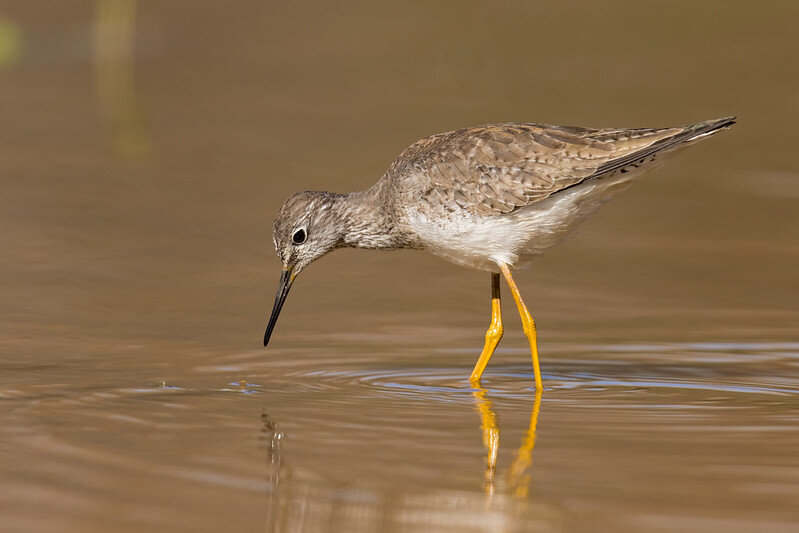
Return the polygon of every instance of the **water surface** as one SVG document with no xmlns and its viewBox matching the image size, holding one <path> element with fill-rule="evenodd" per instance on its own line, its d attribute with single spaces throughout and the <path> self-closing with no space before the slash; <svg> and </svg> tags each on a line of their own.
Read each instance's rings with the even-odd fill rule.
<svg viewBox="0 0 799 533">
<path fill-rule="evenodd" d="M 796 142 L 797 44 L 791 23 L 799 14 L 794 2 L 772 2 L 764 9 L 713 2 L 644 6 L 633 3 L 405 3 L 396 6 L 252 3 L 100 1 L 18 2 L 0 9 L 0 179 L 3 185 L 0 215 L 0 349 L 0 521 L 3 531 L 265 530 L 270 531 L 794 531 L 799 521 L 799 339 Z M 427 134 L 476 124 L 514 120 L 594 126 L 656 126 L 688 123 L 738 113 L 741 123 L 669 162 L 616 199 L 571 240 L 516 277 L 538 323 L 545 392 L 534 395 L 529 355 L 510 297 L 505 303 L 506 334 L 478 389 L 466 383 L 490 318 L 489 277 L 417 252 L 338 251 L 306 270 L 294 286 L 268 350 L 259 346 L 280 269 L 270 241 L 271 220 L 284 197 L 298 189 L 351 190 L 370 186 L 405 145 Z"/>
</svg>

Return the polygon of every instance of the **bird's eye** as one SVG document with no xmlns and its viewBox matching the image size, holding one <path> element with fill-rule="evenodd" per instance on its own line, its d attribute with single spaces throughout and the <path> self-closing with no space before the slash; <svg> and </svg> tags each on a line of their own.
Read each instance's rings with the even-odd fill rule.
<svg viewBox="0 0 799 533">
<path fill-rule="evenodd" d="M 292 241 L 296 244 L 301 244 L 305 242 L 307 237 L 306 231 L 304 228 L 300 228 L 294 233 L 292 237 Z"/>
</svg>

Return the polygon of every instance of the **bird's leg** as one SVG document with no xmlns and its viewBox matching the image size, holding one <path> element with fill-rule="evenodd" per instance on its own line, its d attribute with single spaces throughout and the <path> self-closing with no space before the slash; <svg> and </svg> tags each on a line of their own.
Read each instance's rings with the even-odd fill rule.
<svg viewBox="0 0 799 533">
<path fill-rule="evenodd" d="M 480 378 L 503 335 L 503 328 L 501 314 L 500 289 L 500 279 L 498 273 L 492 273 L 492 310 L 491 323 L 486 333 L 486 335 L 484 347 L 473 370 L 469 379 L 473 383 L 479 383 Z"/>
<path fill-rule="evenodd" d="M 528 339 L 530 344 L 533 367 L 534 367 L 535 387 L 537 391 L 543 390 L 539 367 L 536 332 L 534 320 L 522 299 L 519 291 L 513 279 L 510 271 L 507 265 L 503 263 L 498 263 L 512 294 L 520 314 L 522 324 L 524 332 Z"/>
</svg>

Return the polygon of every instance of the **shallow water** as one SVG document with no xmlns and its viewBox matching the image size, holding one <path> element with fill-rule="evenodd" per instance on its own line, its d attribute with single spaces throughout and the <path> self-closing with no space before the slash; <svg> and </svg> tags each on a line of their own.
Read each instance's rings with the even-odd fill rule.
<svg viewBox="0 0 799 533">
<path fill-rule="evenodd" d="M 798 72 L 794 70 L 796 4 L 774 2 L 767 11 L 721 3 L 671 3 L 668 13 L 632 4 L 490 4 L 426 5 L 332 7 L 251 2 L 191 4 L 104 0 L 99 2 L 19 3 L 0 10 L 0 100 L 6 103 L 0 130 L 0 249 L 0 348 L 0 528 L 4 531 L 264 530 L 269 531 L 794 531 L 799 521 L 799 297 L 797 214 L 799 175 L 794 156 Z M 418 252 L 378 253 L 342 250 L 307 269 L 294 286 L 268 350 L 259 347 L 280 269 L 269 242 L 272 217 L 285 196 L 298 189 L 352 190 L 370 185 L 404 146 L 423 135 L 478 123 L 517 120 L 598 126 L 643 126 L 687 123 L 737 113 L 741 123 L 674 159 L 613 201 L 571 240 L 516 277 L 538 323 L 545 392 L 534 395 L 528 350 L 511 300 L 505 301 L 506 334 L 478 389 L 465 381 L 481 346 L 490 308 L 489 278 Z"/>
</svg>

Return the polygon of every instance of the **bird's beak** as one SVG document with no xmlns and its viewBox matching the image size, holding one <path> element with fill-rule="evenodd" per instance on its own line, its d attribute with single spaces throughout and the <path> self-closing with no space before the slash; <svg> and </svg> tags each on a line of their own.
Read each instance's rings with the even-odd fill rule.
<svg viewBox="0 0 799 533">
<path fill-rule="evenodd" d="M 264 337 L 264 346 L 267 346 L 278 317 L 287 296 L 296 276 L 293 267 L 283 268 L 280 279 L 272 312 L 266 330 Z"/>
</svg>

